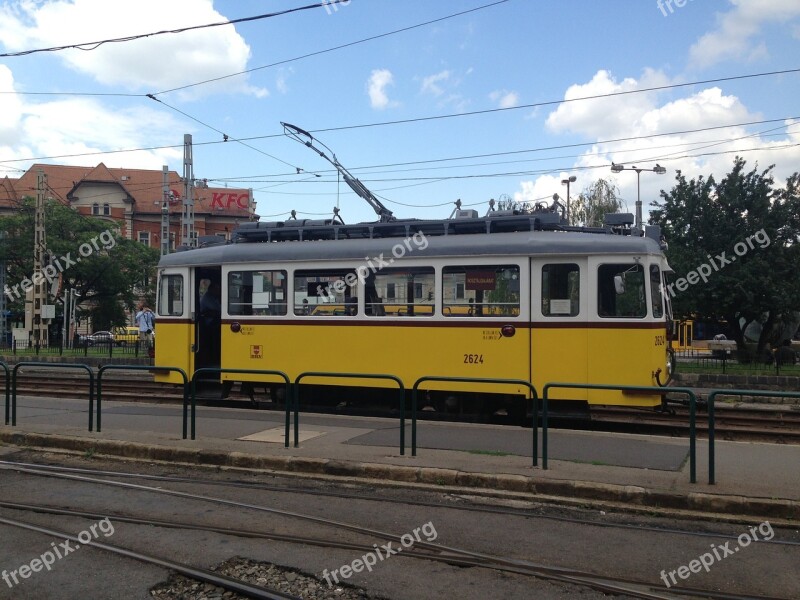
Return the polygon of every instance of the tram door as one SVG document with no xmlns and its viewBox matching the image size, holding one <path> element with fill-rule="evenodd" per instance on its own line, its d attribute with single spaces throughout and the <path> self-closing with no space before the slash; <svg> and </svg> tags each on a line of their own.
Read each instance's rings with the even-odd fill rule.
<svg viewBox="0 0 800 600">
<path fill-rule="evenodd" d="M 195 358 L 194 369 L 207 368 L 219 368 L 221 353 L 221 311 L 222 306 L 221 289 L 221 267 L 196 268 L 193 279 L 195 340 L 194 348 Z"/>
</svg>

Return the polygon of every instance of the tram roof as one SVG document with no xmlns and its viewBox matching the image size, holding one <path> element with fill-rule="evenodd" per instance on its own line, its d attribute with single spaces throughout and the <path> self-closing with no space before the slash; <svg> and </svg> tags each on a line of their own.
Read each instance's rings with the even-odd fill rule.
<svg viewBox="0 0 800 600">
<path fill-rule="evenodd" d="M 209 247 L 176 252 L 162 257 L 158 267 L 200 266 L 238 263 L 311 261 L 362 260 L 383 255 L 388 260 L 392 256 L 392 250 L 397 247 L 396 253 L 409 257 L 460 257 L 495 256 L 500 257 L 526 255 L 535 256 L 633 254 L 657 255 L 662 253 L 656 240 L 646 237 L 575 232 L 525 231 L 521 232 L 435 236 L 426 236 L 427 246 L 423 251 L 423 237 L 399 238 L 351 239 L 307 241 L 253 242 L 214 245 Z"/>
</svg>

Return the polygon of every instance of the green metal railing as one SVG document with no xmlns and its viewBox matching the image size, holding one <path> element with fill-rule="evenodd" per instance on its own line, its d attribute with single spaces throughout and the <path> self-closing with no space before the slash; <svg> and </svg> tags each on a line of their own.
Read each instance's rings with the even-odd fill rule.
<svg viewBox="0 0 800 600">
<path fill-rule="evenodd" d="M 689 435 L 690 439 L 690 483 L 696 483 L 696 396 L 694 392 L 687 388 L 668 387 L 670 388 L 658 387 L 588 384 L 558 383 L 547 383 L 542 390 L 545 401 L 543 411 L 543 434 L 545 438 L 543 445 L 543 464 L 547 464 L 546 444 L 547 426 L 547 402 L 548 394 L 551 389 L 572 389 L 595 390 L 604 390 L 663 395 L 667 393 L 685 394 L 689 397 L 690 413 Z"/>
<path fill-rule="evenodd" d="M 102 391 L 102 379 L 103 373 L 109 370 L 128 370 L 147 371 L 151 372 L 158 371 L 178 372 L 182 377 L 184 382 L 183 387 L 183 439 L 186 439 L 187 433 L 186 419 L 188 395 L 188 377 L 183 369 L 176 367 L 160 367 L 136 365 L 106 365 L 99 368 L 97 376 L 97 411 L 96 416 L 97 432 L 101 432 L 101 413 Z"/>
<path fill-rule="evenodd" d="M 224 368 L 204 367 L 194 371 L 191 380 L 191 438 L 193 441 L 196 437 L 196 383 L 198 379 L 198 374 L 208 373 L 223 374 L 221 373 L 266 375 L 280 377 L 285 382 L 286 388 L 286 424 L 287 430 L 285 442 L 286 447 L 288 447 L 289 407 L 290 401 L 290 379 L 286 374 L 280 371 L 268 370 L 232 369 Z M 184 418 L 183 431 L 184 439 L 186 439 L 186 407 L 184 403 Z"/>
<path fill-rule="evenodd" d="M 93 432 L 94 414 L 94 373 L 90 367 L 84 364 L 58 363 L 46 363 L 27 361 L 18 363 L 13 367 L 11 381 L 11 425 L 16 427 L 16 410 L 17 388 L 17 374 L 20 367 L 32 366 L 44 368 L 73 369 L 78 369 L 85 370 L 89 375 L 89 419 L 88 430 Z"/>
<path fill-rule="evenodd" d="M 0 361 L 0 367 L 4 370 L 5 392 L 5 424 L 8 425 L 10 420 L 10 383 L 11 377 L 10 370 L 8 366 L 4 361 Z"/>
<path fill-rule="evenodd" d="M 344 378 L 361 379 L 374 379 L 392 381 L 398 384 L 400 401 L 400 454 L 404 456 L 405 450 L 405 388 L 403 382 L 397 377 L 393 375 L 381 374 L 341 373 L 317 372 L 304 372 L 297 376 L 294 382 L 294 447 L 299 447 L 299 384 L 302 379 L 312 377 Z M 288 449 L 289 431 L 290 427 L 289 423 L 288 402 L 285 434 L 286 446 Z"/>
<path fill-rule="evenodd" d="M 800 392 L 784 392 L 761 390 L 712 390 L 707 398 L 708 406 L 708 450 L 709 472 L 709 484 L 712 485 L 716 484 L 715 477 L 715 401 L 717 396 L 724 396 L 728 395 L 733 396 L 775 397 L 782 398 L 800 398 Z"/>
<path fill-rule="evenodd" d="M 529 389 L 533 401 L 532 446 L 532 462 L 534 467 L 538 466 L 538 395 L 534 386 L 529 382 L 524 380 L 508 379 L 476 378 L 425 376 L 418 379 L 414 384 L 412 390 L 412 456 L 416 456 L 417 420 L 417 395 L 420 384 L 426 382 L 446 382 L 503 384 L 523 386 Z M 543 468 L 547 469 L 546 457 L 547 429 L 546 419 L 543 419 Z M 547 400 L 546 395 L 543 399 L 543 415 L 546 415 Z"/>
</svg>

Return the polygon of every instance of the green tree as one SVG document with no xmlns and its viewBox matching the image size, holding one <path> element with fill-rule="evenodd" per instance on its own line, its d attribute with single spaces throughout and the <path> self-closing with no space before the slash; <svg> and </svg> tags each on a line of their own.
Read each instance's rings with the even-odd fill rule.
<svg viewBox="0 0 800 600">
<path fill-rule="evenodd" d="M 585 188 L 575 200 L 570 202 L 570 225 L 593 227 L 598 227 L 602 226 L 606 214 L 620 212 L 624 207 L 624 202 L 619 197 L 619 191 L 615 184 L 601 178 Z"/>
<path fill-rule="evenodd" d="M 120 237 L 116 227 L 110 222 L 87 217 L 57 202 L 48 202 L 46 206 L 46 244 L 53 257 L 53 265 L 62 272 L 62 290 L 75 289 L 80 295 L 80 302 L 87 307 L 83 314 L 92 316 L 94 328 L 99 330 L 126 323 L 125 310 L 132 310 L 137 298 L 143 295 L 149 302 L 154 297 L 155 269 L 158 259 L 158 252 L 137 242 Z M 5 231 L 5 237 L 0 243 L 0 259 L 7 262 L 7 283 L 11 298 L 7 298 L 11 307 L 22 311 L 25 298 L 21 284 L 33 276 L 33 264 L 34 200 L 25 198 L 14 215 L 0 218 L 0 231 Z"/>
<path fill-rule="evenodd" d="M 668 259 L 678 278 L 705 272 L 709 274 L 680 290 L 673 283 L 668 292 L 672 295 L 675 317 L 726 322 L 741 351 L 745 349 L 745 329 L 756 321 L 763 325 L 757 349 L 760 354 L 781 324 L 792 320 L 794 311 L 800 310 L 800 278 L 796 275 L 800 261 L 800 198 L 798 194 L 799 174 L 794 174 L 783 189 L 776 188 L 771 174 L 773 167 L 760 172 L 755 168 L 746 172 L 744 159 L 736 157 L 732 171 L 718 183 L 713 176 L 688 180 L 679 171 L 672 191 L 661 193 L 661 200 L 652 204 L 649 223 L 659 225 L 669 245 Z"/>
</svg>

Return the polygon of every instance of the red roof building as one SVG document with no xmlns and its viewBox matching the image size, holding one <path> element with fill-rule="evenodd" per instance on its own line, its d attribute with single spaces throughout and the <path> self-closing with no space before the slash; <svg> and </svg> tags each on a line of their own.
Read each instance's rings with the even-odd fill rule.
<svg viewBox="0 0 800 600">
<path fill-rule="evenodd" d="M 15 213 L 24 197 L 37 197 L 37 173 L 42 170 L 47 178 L 47 196 L 86 215 L 113 222 L 123 236 L 157 248 L 161 245 L 161 217 L 164 200 L 162 171 L 153 170 L 110 168 L 101 163 L 94 167 L 65 166 L 44 164 L 35 164 L 17 180 L 7 177 L 0 179 L 0 214 Z M 239 223 L 257 219 L 252 190 L 208 187 L 200 181 L 194 186 L 194 227 L 197 236 L 218 236 L 227 239 Z M 170 193 L 169 201 L 171 249 L 180 244 L 182 204 L 184 185 L 182 178 L 177 172 L 169 171 L 168 178 Z"/>
</svg>

